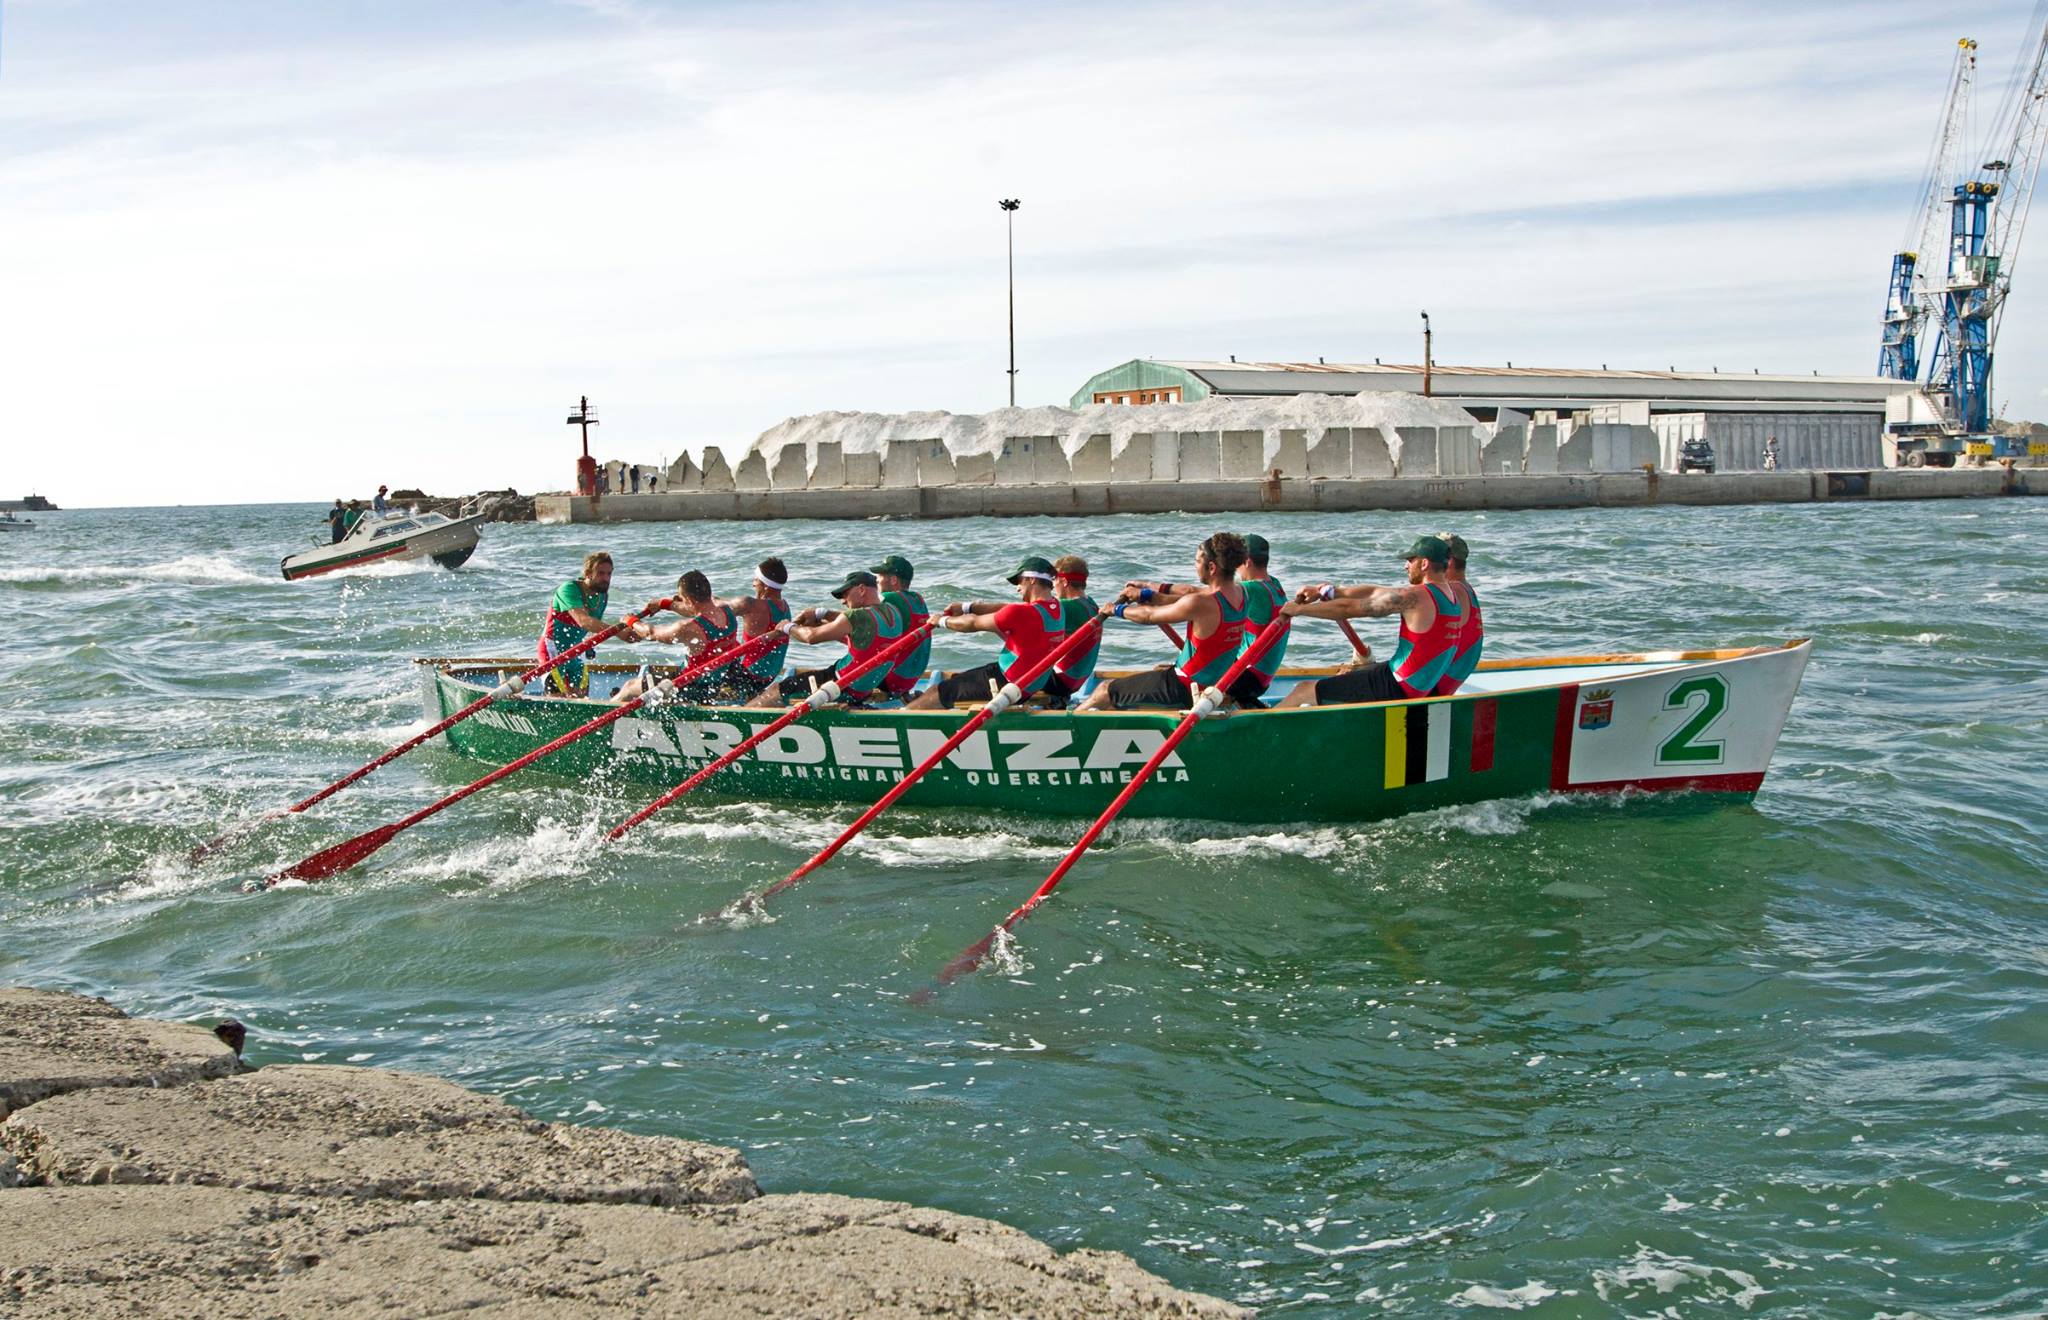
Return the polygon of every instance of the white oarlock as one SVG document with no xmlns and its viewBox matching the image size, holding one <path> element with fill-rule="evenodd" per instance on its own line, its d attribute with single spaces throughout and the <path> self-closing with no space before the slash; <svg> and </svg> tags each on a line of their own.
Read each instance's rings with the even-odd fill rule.
<svg viewBox="0 0 2048 1320">
<path fill-rule="evenodd" d="M 1204 691 L 1192 708 L 1197 718 L 1205 719 L 1214 716 L 1220 708 L 1225 696 L 1219 687 L 1210 687 Z"/>
<path fill-rule="evenodd" d="M 525 685 L 520 676 L 515 675 L 492 690 L 488 695 L 490 700 L 495 701 L 513 697 L 523 692 Z"/>
<path fill-rule="evenodd" d="M 840 698 L 841 690 L 837 680 L 826 682 L 804 699 L 804 704 L 814 711 L 823 706 L 835 702 Z"/>
<path fill-rule="evenodd" d="M 997 707 L 998 710 L 1007 709 L 1022 702 L 1025 695 L 1015 682 L 1006 682 L 999 692 L 989 704 Z"/>
</svg>

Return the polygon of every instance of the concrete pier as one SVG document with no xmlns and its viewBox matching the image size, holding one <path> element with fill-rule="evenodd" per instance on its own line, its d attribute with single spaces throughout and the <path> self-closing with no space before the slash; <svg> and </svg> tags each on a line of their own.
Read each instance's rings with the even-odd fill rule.
<svg viewBox="0 0 2048 1320">
<path fill-rule="evenodd" d="M 1530 428 L 1527 473 L 1456 476 L 1355 476 L 1357 434 L 1325 434 L 1301 456 L 1309 478 L 1195 480 L 1136 476 L 1170 462 L 1176 474 L 1184 451 L 1178 437 L 1139 435 L 1110 459 L 1110 480 L 1086 480 L 1074 464 L 1065 478 L 1041 450 L 1044 438 L 1028 438 L 1007 456 L 958 457 L 951 484 L 888 484 L 880 455 L 846 454 L 847 484 L 838 488 L 736 489 L 729 485 L 631 496 L 537 496 L 536 513 L 541 522 L 572 523 L 640 521 L 1082 516 L 1122 513 L 1507 509 L 1828 502 L 1997 497 L 2048 493 L 2048 468 L 1994 468 L 1688 473 L 1588 470 L 1595 443 L 1584 427 L 1574 439 L 1576 471 L 1539 471 L 1564 459 L 1546 426 Z M 1386 461 L 1384 439 L 1371 433 L 1366 467 L 1379 470 Z M 1200 463 L 1220 465 L 1220 450 L 1198 445 Z M 1100 450 L 1087 454 L 1090 475 L 1101 472 Z M 1460 440 L 1458 464 L 1471 462 L 1470 441 Z M 1443 449 L 1433 446 L 1429 460 L 1432 470 Z M 1622 442 L 1602 438 L 1609 454 Z M 1050 480 L 1029 480 L 1043 470 Z"/>
</svg>

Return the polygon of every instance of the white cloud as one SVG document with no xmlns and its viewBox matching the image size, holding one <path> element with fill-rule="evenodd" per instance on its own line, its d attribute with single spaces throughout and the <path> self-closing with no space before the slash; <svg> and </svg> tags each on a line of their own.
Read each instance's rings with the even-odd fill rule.
<svg viewBox="0 0 2048 1320">
<path fill-rule="evenodd" d="M 1415 7 L 860 8 L 789 4 L 668 17 L 651 5 L 563 7 L 560 30 L 501 34 L 478 8 L 475 29 L 172 44 L 145 57 L 90 46 L 63 7 L 12 14 L 0 127 L 17 150 L 0 165 L 0 365 L 10 419 L 61 412 L 62 453 L 13 422 L 0 481 L 64 497 L 94 463 L 87 502 L 323 498 L 388 482 L 446 490 L 564 485 L 573 451 L 565 404 L 588 392 L 604 411 L 606 452 L 649 462 L 702 443 L 740 444 L 782 417 L 824 407 L 986 409 L 1004 394 L 1001 196 L 1018 196 L 1020 398 L 1060 402 L 1092 371 L 1132 356 L 1409 357 L 1421 306 L 1428 306 L 1446 360 L 1855 371 L 1873 366 L 1884 268 L 1904 223 L 1954 33 L 1917 6 L 1761 10 L 1584 8 L 1570 16 L 1469 2 Z M 2040 336 L 2024 283 L 2005 325 L 2000 384 L 2015 399 L 2037 389 Z"/>
</svg>

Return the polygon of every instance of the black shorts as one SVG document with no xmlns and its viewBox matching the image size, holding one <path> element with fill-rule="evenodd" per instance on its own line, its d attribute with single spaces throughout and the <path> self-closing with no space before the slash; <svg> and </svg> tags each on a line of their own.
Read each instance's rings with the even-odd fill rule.
<svg viewBox="0 0 2048 1320">
<path fill-rule="evenodd" d="M 778 696 L 783 704 L 809 697 L 813 690 L 837 678 L 836 666 L 828 666 L 794 671 L 774 686 Z M 862 704 L 873 698 L 871 692 L 843 691 L 841 700 L 849 704 Z"/>
<path fill-rule="evenodd" d="M 963 702 L 987 701 L 991 694 L 991 684 L 998 691 L 1006 683 L 1000 664 L 991 663 L 980 667 L 944 675 L 930 686 L 930 691 L 937 693 L 942 706 L 949 709 Z"/>
<path fill-rule="evenodd" d="M 1087 682 L 1086 677 L 1076 680 L 1054 672 L 1048 675 L 1040 691 L 1054 709 L 1064 709 Z"/>
<path fill-rule="evenodd" d="M 1382 661 L 1358 669 L 1342 672 L 1315 682 L 1314 691 L 1317 705 L 1396 701 L 1409 699 L 1409 695 L 1394 677 L 1390 665 Z"/>
<path fill-rule="evenodd" d="M 1196 689 L 1184 680 L 1172 666 L 1161 666 L 1151 670 L 1111 680 L 1105 686 L 1111 708 L 1120 710 L 1144 707 L 1162 707 L 1186 710 L 1194 705 Z M 1240 706 L 1250 709 L 1263 708 L 1261 697 L 1267 685 L 1263 676 L 1247 669 L 1226 691 L 1226 695 Z"/>
<path fill-rule="evenodd" d="M 689 705 L 737 705 L 749 701 L 767 686 L 769 680 L 752 674 L 737 666 L 728 666 L 677 688 L 674 700 Z"/>
</svg>

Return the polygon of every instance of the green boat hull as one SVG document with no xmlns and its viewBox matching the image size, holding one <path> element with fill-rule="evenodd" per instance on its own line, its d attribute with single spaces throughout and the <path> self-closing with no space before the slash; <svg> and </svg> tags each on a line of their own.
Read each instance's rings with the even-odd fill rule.
<svg viewBox="0 0 2048 1320">
<path fill-rule="evenodd" d="M 1546 792 L 1684 790 L 1748 799 L 1757 791 L 1803 672 L 1808 643 L 1748 651 L 1522 662 L 1481 677 L 1495 689 L 1406 702 L 1227 714 L 1202 722 L 1126 809 L 1124 815 L 1274 824 L 1372 821 L 1415 812 Z M 1176 712 L 1010 712 L 991 720 L 904 796 L 907 805 L 1078 817 L 1096 816 L 1161 745 L 1181 717 Z M 826 709 L 799 720 L 698 790 L 707 798 L 867 804 L 938 748 L 969 712 Z M 546 757 L 533 770 L 557 777 L 668 788 L 773 719 L 774 711 L 668 705 L 637 712 Z M 603 701 L 510 696 L 454 726 L 443 736 L 454 752 L 487 765 L 505 764 L 606 712 Z M 438 721 L 524 666 L 520 661 L 423 660 L 427 714 Z"/>
</svg>

